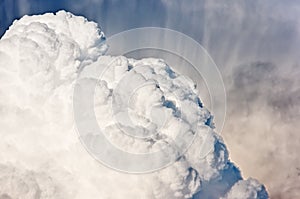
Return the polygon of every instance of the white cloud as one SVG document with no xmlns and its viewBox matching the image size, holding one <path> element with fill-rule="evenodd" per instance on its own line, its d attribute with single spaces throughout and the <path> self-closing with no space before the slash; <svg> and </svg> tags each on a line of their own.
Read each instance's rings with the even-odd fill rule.
<svg viewBox="0 0 300 199">
<path fill-rule="evenodd" d="M 263 186 L 252 179 L 242 182 L 240 172 L 228 159 L 228 152 L 221 138 L 209 126 L 204 124 L 211 114 L 205 109 L 198 105 L 198 100 L 189 80 L 180 75 L 168 74 L 171 69 L 161 60 L 153 59 L 133 60 L 122 57 L 102 56 L 106 50 L 103 33 L 98 29 L 96 24 L 61 10 L 56 15 L 50 14 L 35 16 L 26 16 L 13 24 L 0 41 L 0 113 L 1 117 L 0 164 L 0 197 L 5 198 L 25 197 L 54 198 L 135 198 L 199 198 L 206 197 L 210 198 L 224 196 L 234 186 L 230 194 L 234 194 L 236 189 L 249 192 L 263 198 L 266 193 Z M 128 150 L 142 150 L 146 143 L 145 139 L 139 142 L 120 134 L 120 129 L 112 129 L 113 125 L 111 110 L 106 106 L 111 99 L 110 92 L 117 92 L 126 99 L 126 88 L 137 86 L 135 80 L 129 84 L 121 84 L 121 89 L 117 90 L 117 82 L 125 76 L 131 80 L 136 78 L 142 81 L 150 81 L 156 83 L 152 86 L 143 88 L 133 96 L 130 115 L 146 132 L 152 128 L 146 128 L 149 122 L 157 127 L 162 124 L 151 113 L 151 105 L 159 108 L 155 110 L 165 114 L 166 125 L 152 142 L 150 148 L 159 149 L 175 136 L 180 127 L 189 130 L 184 136 L 191 136 L 193 131 L 197 132 L 195 140 L 188 152 L 169 167 L 149 174 L 134 175 L 115 171 L 100 164 L 91 157 L 80 143 L 76 133 L 73 119 L 72 100 L 73 90 L 77 75 L 85 72 L 91 74 L 92 67 L 110 62 L 112 67 L 107 70 L 96 94 L 101 99 L 95 102 L 99 124 L 108 130 L 104 133 L 112 133 L 110 137 L 115 144 Z M 180 113 L 183 120 L 176 120 L 179 108 L 178 104 L 182 105 Z"/>
</svg>

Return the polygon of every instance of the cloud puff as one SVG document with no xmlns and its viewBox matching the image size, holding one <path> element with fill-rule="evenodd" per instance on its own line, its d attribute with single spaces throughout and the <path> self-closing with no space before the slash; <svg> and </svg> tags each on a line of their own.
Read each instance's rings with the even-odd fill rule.
<svg viewBox="0 0 300 199">
<path fill-rule="evenodd" d="M 61 199 L 67 196 L 72 198 L 72 194 L 68 193 L 61 189 L 62 185 L 61 182 L 57 181 L 47 174 L 42 172 L 38 172 L 27 170 L 22 169 L 24 168 L 17 168 L 9 164 L 4 165 L 0 165 L 0 198 L 2 199 L 25 198 L 23 199 L 42 198 L 57 198 Z M 66 172 L 64 175 L 68 175 Z"/>
<path fill-rule="evenodd" d="M 297 155 L 299 135 L 295 129 L 299 129 L 298 89 L 299 65 L 299 12 L 300 7 L 298 1 L 289 0 L 285 1 L 276 0 L 262 1 L 257 0 L 251 1 L 203 1 L 195 0 L 188 3 L 181 1 L 125 1 L 121 0 L 111 1 L 42 1 L 32 4 L 27 0 L 4 0 L 0 9 L 1 20 L 0 27 L 0 34 L 16 18 L 29 13 L 41 13 L 50 9 L 54 11 L 63 7 L 75 13 L 80 13 L 100 23 L 108 36 L 132 28 L 150 26 L 167 27 L 184 33 L 192 37 L 204 46 L 216 62 L 224 78 L 229 97 L 227 101 L 229 110 L 227 114 L 223 135 L 231 152 L 231 156 L 242 169 L 245 176 L 254 176 L 266 184 L 272 198 L 278 197 L 293 198 L 293 194 L 297 196 L 298 188 L 293 185 L 299 183 L 298 171 L 299 159 Z M 257 68 L 258 61 L 262 65 L 272 65 L 273 69 L 269 72 Z M 201 91 L 202 100 L 208 108 L 209 102 Z M 283 171 L 278 175 L 269 175 L 270 170 Z M 256 142 L 260 142 L 263 136 L 267 144 L 257 146 Z M 257 168 L 258 159 L 264 165 L 258 172 Z M 252 82 L 245 86 L 238 86 L 237 82 Z M 2 64 L 7 61 L 6 57 L 1 57 Z M 14 79 L 5 75 L 0 78 Z M 142 16 L 137 18 L 132 13 Z M 262 153 L 262 151 L 269 151 L 269 153 Z"/>
<path fill-rule="evenodd" d="M 28 198 L 95 198 L 100 196 L 104 198 L 212 198 L 231 196 L 244 197 L 240 193 L 259 198 L 268 198 L 264 186 L 251 179 L 243 181 L 239 170 L 228 158 L 228 151 L 220 136 L 213 131 L 210 114 L 202 105 L 194 90 L 192 81 L 176 73 L 162 60 L 154 59 L 133 60 L 122 57 L 103 56 L 107 48 L 103 41 L 106 39 L 95 23 L 89 22 L 83 17 L 78 17 L 63 11 L 53 14 L 47 14 L 36 16 L 26 16 L 13 24 L 0 41 L 0 81 L 1 85 L 0 98 L 1 129 L 0 152 L 1 165 L 0 186 L 0 197 L 5 198 L 23 197 Z M 160 149 L 172 141 L 180 129 L 185 129 L 184 136 L 196 135 L 193 143 L 185 154 L 181 154 L 174 164 L 155 172 L 141 175 L 127 174 L 110 169 L 100 164 L 91 157 L 80 143 L 76 133 L 72 105 L 73 90 L 77 77 L 85 73 L 91 75 L 86 81 L 97 81 L 93 76 L 93 68 L 109 64 L 110 67 L 105 71 L 102 81 L 97 83 L 95 106 L 98 121 L 112 143 L 126 150 L 155 150 Z M 120 128 L 114 128 L 112 108 L 106 106 L 112 99 L 112 93 L 120 97 L 116 107 L 122 107 L 128 97 L 126 93 L 129 88 L 133 88 L 144 82 L 151 82 L 150 86 L 143 87 L 132 95 L 130 106 L 130 117 L 139 124 L 131 127 L 135 129 L 140 128 L 142 133 L 151 133 L 158 134 L 151 140 L 142 140 L 138 142 L 120 132 Z M 163 114 L 164 118 L 158 118 L 156 111 Z M 127 128 L 128 123 L 120 123 Z M 154 129 L 162 126 L 159 132 Z M 161 124 L 162 119 L 167 122 Z"/>
</svg>

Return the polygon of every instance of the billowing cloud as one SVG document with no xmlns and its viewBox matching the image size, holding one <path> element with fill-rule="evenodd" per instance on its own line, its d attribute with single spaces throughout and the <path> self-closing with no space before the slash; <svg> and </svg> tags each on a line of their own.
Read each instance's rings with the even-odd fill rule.
<svg viewBox="0 0 300 199">
<path fill-rule="evenodd" d="M 37 1 L 33 4 L 24 0 L 3 0 L 0 4 L 0 31 L 2 35 L 15 18 L 19 18 L 25 14 L 33 14 L 42 13 L 50 10 L 54 11 L 63 8 L 98 22 L 105 31 L 107 36 L 132 28 L 147 26 L 167 27 L 184 33 L 192 37 L 204 46 L 217 64 L 223 76 L 228 93 L 227 105 L 229 109 L 226 120 L 225 127 L 222 133 L 231 152 L 233 158 L 242 169 L 245 176 L 252 176 L 257 178 L 267 185 L 272 198 L 291 198 L 299 192 L 295 184 L 299 184 L 298 170 L 299 164 L 299 158 L 294 155 L 298 150 L 296 142 L 299 138 L 299 133 L 297 133 L 299 117 L 298 100 L 299 82 L 299 61 L 300 31 L 299 17 L 300 9 L 299 2 L 291 0 L 283 1 L 279 0 L 227 1 L 202 0 L 180 1 L 154 1 L 124 0 L 104 1 L 100 0 L 70 1 L 65 0 L 57 1 Z M 269 173 L 272 169 L 281 171 L 277 178 Z M 258 161 L 266 163 L 258 172 L 256 166 Z M 262 136 L 267 144 L 256 147 L 256 143 L 261 142 Z M 203 103 L 207 105 L 206 99 L 202 96 Z M 243 85 L 243 81 L 251 83 Z M 265 155 L 265 150 L 270 152 Z"/>
<path fill-rule="evenodd" d="M 263 185 L 252 179 L 243 180 L 239 170 L 228 158 L 228 151 L 221 137 L 213 131 L 209 113 L 202 105 L 194 90 L 194 84 L 188 79 L 176 73 L 163 60 L 153 59 L 134 60 L 123 57 L 104 56 L 107 47 L 104 43 L 105 37 L 96 24 L 66 12 L 62 11 L 55 14 L 47 14 L 36 16 L 26 16 L 13 24 L 0 41 L 0 77 L 1 88 L 0 113 L 3 118 L 0 122 L 1 128 L 0 153 L 1 164 L 0 187 L 0 198 L 22 197 L 27 198 L 95 198 L 100 196 L 104 198 L 227 198 L 267 198 L 267 193 Z M 112 143 L 126 150 L 144 151 L 160 149 L 170 145 L 176 136 L 181 135 L 181 129 L 185 129 L 183 138 L 195 135 L 195 139 L 187 152 L 179 156 L 172 165 L 155 172 L 137 175 L 119 172 L 99 164 L 84 148 L 79 141 L 74 121 L 72 96 L 77 77 L 85 73 L 92 76 L 85 79 L 89 82 L 98 80 L 92 77 L 94 67 L 100 67 L 104 64 L 109 66 L 105 72 L 102 81 L 98 82 L 96 91 L 95 108 L 98 121 Z M 120 128 L 130 129 L 126 123 L 114 124 L 111 113 L 114 109 L 107 106 L 112 99 L 112 94 L 120 97 L 115 107 L 123 107 L 127 90 L 145 82 L 153 83 L 136 91 L 130 100 L 130 117 L 140 125 L 132 127 L 141 130 L 142 135 L 155 132 L 154 139 L 143 139 L 138 143 L 120 132 Z M 157 118 L 157 112 L 164 114 L 165 123 L 162 123 L 162 118 Z M 154 130 L 162 125 L 160 132 Z M 179 146 L 175 144 L 174 153 Z M 127 84 L 122 84 L 122 77 Z M 117 108 L 115 114 L 121 112 Z"/>
</svg>

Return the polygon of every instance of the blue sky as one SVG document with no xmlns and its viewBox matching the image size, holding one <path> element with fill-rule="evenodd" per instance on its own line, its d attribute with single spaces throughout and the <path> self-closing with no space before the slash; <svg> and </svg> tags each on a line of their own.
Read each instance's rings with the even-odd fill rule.
<svg viewBox="0 0 300 199">
<path fill-rule="evenodd" d="M 46 0 L 0 0 L 0 36 L 7 29 L 14 19 L 19 18 L 26 14 L 38 14 L 48 12 L 54 12 L 61 9 L 64 9 L 78 15 L 82 15 L 97 22 L 102 28 L 107 36 L 129 29 L 148 26 L 165 27 L 182 32 L 190 36 L 199 42 L 207 48 L 214 58 L 218 65 L 223 65 L 227 62 L 236 62 L 237 56 L 250 61 L 256 60 L 271 61 L 275 59 L 282 60 L 286 53 L 297 50 L 299 43 L 299 25 L 297 20 L 299 17 L 299 2 L 290 0 L 285 2 L 277 0 L 271 1 L 228 1 L 224 2 L 195 0 L 186 1 L 150 0 L 71 0 L 52 1 Z"/>
<path fill-rule="evenodd" d="M 153 0 L 145 1 L 147 0 L 138 1 L 134 0 L 114 1 L 103 0 L 85 1 L 73 0 L 75 1 L 63 0 L 59 1 L 31 0 L 1 0 L 0 8 L 1 10 L 1 25 L 0 23 L 1 30 L 0 34 L 2 35 L 4 31 L 12 22 L 15 18 L 19 18 L 25 14 L 38 14 L 48 12 L 55 12 L 62 9 L 69 11 L 77 15 L 83 15 L 90 20 L 98 21 L 105 30 L 108 25 L 108 22 L 113 22 L 118 28 L 111 30 L 114 33 L 125 29 L 143 26 L 164 26 L 164 21 L 166 10 L 164 6 L 160 1 Z M 126 21 L 126 25 L 131 24 L 125 28 L 123 23 Z"/>
</svg>

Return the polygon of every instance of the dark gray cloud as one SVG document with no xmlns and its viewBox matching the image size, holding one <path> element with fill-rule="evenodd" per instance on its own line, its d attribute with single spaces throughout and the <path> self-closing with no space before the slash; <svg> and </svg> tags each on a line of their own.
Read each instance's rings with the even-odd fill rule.
<svg viewBox="0 0 300 199">
<path fill-rule="evenodd" d="M 236 66 L 232 75 L 233 79 L 233 83 L 228 90 L 228 109 L 227 120 L 224 132 L 224 137 L 228 141 L 228 145 L 234 160 L 239 162 L 243 170 L 246 175 L 254 175 L 267 184 L 271 194 L 272 198 L 297 198 L 300 196 L 299 187 L 300 180 L 299 171 L 300 160 L 297 153 L 300 149 L 299 132 L 300 108 L 300 92 L 297 66 L 292 66 L 286 65 L 282 68 L 273 63 L 265 62 L 253 62 L 253 63 Z M 296 72 L 293 75 L 292 71 Z"/>
</svg>

